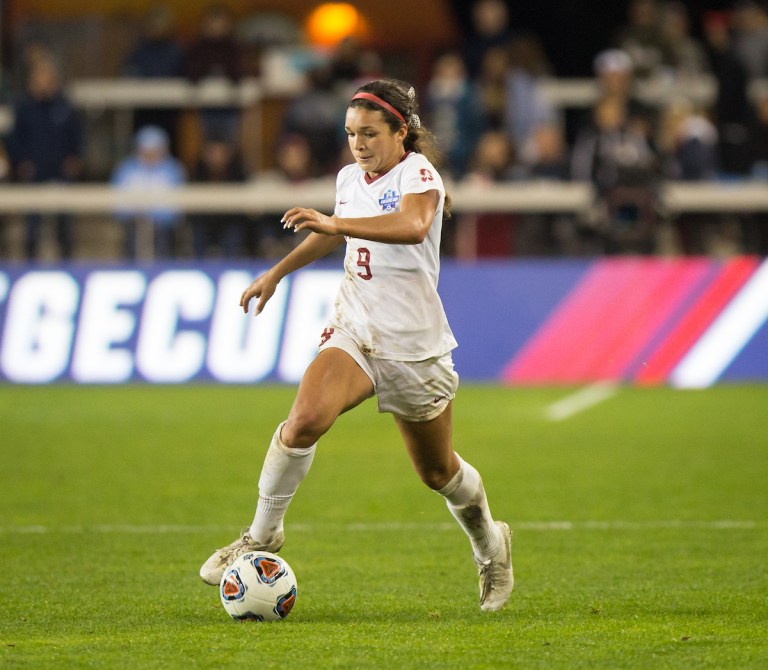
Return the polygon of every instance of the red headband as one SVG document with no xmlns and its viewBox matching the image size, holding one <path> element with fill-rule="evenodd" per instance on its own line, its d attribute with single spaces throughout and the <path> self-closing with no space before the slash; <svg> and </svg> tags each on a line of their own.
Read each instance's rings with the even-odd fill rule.
<svg viewBox="0 0 768 670">
<path fill-rule="evenodd" d="M 402 114 L 399 112 L 391 105 L 379 97 L 373 94 L 365 92 L 358 92 L 353 96 L 352 100 L 359 99 L 365 99 L 375 103 L 376 104 L 392 114 L 396 117 L 405 125 L 407 124 Z"/>
</svg>

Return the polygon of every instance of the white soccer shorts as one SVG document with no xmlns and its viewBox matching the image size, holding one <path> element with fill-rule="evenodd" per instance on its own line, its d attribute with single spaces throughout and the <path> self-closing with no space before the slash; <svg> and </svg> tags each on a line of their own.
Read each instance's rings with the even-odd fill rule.
<svg viewBox="0 0 768 670">
<path fill-rule="evenodd" d="M 363 353 L 354 339 L 339 328 L 335 328 L 319 347 L 319 351 L 332 347 L 339 348 L 351 356 L 372 381 L 378 401 L 378 408 L 380 413 L 391 413 L 407 421 L 418 422 L 430 421 L 440 415 L 454 397 L 459 383 L 459 377 L 455 370 L 450 352 L 443 355 L 416 362 L 391 360 L 372 357 Z"/>
</svg>

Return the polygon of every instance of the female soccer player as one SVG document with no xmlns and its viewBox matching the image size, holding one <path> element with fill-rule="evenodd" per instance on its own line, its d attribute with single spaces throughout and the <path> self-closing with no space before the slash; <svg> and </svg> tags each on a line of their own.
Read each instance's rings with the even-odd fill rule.
<svg viewBox="0 0 768 670">
<path fill-rule="evenodd" d="M 345 122 L 349 145 L 355 162 L 341 169 L 337 178 L 336 208 L 332 217 L 309 208 L 293 207 L 281 218 L 285 228 L 310 233 L 293 251 L 254 281 L 244 292 L 239 303 L 247 314 L 252 299 L 256 299 L 255 315 L 260 313 L 283 277 L 326 255 L 346 241 L 345 274 L 337 296 L 335 311 L 321 336 L 318 355 L 306 369 L 288 418 L 278 426 L 267 452 L 259 482 L 259 499 L 252 525 L 239 539 L 215 552 L 199 571 L 204 582 L 217 586 L 227 566 L 238 556 L 250 550 L 278 551 L 284 543 L 283 520 L 289 503 L 311 465 L 318 439 L 329 430 L 339 415 L 377 394 L 379 411 L 392 413 L 416 470 L 423 482 L 445 498 L 449 509 L 468 536 L 479 573 L 481 610 L 496 611 L 506 603 L 514 584 L 511 556 L 511 533 L 507 524 L 492 518 L 479 472 L 456 453 L 452 445 L 452 403 L 458 383 L 450 352 L 456 345 L 437 292 L 440 236 L 446 200 L 442 179 L 429 158 L 433 138 L 420 124 L 413 87 L 396 80 L 376 80 L 360 87 L 348 105 Z"/>
</svg>

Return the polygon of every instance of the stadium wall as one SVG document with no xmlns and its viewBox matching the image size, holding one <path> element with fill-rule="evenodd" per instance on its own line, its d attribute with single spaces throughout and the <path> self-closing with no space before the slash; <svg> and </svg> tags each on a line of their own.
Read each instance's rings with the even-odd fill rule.
<svg viewBox="0 0 768 670">
<path fill-rule="evenodd" d="M 579 384 L 602 381 L 698 388 L 721 382 L 768 382 L 768 260 L 742 256 L 731 260 L 635 258 L 587 260 L 522 260 L 466 264 L 444 262 L 439 289 L 460 346 L 455 353 L 456 367 L 464 380 L 524 385 L 545 384 Z M 21 384 L 72 383 L 96 384 L 209 382 L 214 383 L 297 382 L 312 357 L 341 276 L 338 264 L 307 269 L 285 279 L 260 318 L 246 317 L 237 305 L 241 292 L 262 269 L 258 264 L 176 264 L 131 265 L 0 266 L 0 382 Z"/>
</svg>

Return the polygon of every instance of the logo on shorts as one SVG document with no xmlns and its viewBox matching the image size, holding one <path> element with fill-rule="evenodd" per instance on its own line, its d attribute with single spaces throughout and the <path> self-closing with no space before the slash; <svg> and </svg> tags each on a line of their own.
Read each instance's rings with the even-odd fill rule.
<svg viewBox="0 0 768 670">
<path fill-rule="evenodd" d="M 388 212 L 393 211 L 396 207 L 400 199 L 400 194 L 393 189 L 388 189 L 378 201 L 383 211 Z"/>
<path fill-rule="evenodd" d="M 330 339 L 334 332 L 334 328 L 325 328 L 321 335 L 321 338 L 319 346 L 323 345 Z"/>
</svg>

